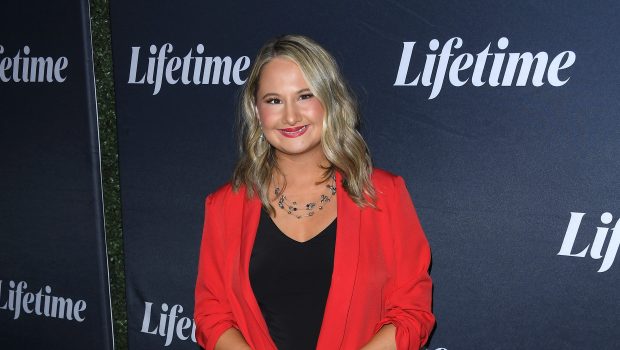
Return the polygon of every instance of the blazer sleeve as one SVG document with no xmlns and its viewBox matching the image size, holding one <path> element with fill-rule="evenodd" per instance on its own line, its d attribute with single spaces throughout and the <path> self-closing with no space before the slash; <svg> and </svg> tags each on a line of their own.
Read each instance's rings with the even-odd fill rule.
<svg viewBox="0 0 620 350">
<path fill-rule="evenodd" d="M 394 266 L 394 286 L 387 291 L 385 305 L 385 317 L 376 325 L 375 332 L 379 330 L 383 325 L 391 323 L 396 327 L 396 344 L 398 350 L 409 350 L 418 349 L 426 343 L 435 323 L 435 319 L 431 311 L 432 297 L 432 283 L 428 271 L 430 263 L 430 249 L 426 238 L 423 232 L 405 184 L 401 177 L 394 177 L 394 191 L 389 197 L 387 206 L 393 232 Z"/>
<path fill-rule="evenodd" d="M 225 233 L 221 226 L 223 208 L 215 202 L 212 194 L 206 198 L 205 211 L 205 219 L 201 244 L 197 279 L 195 290 L 195 297 L 194 318 L 196 325 L 196 341 L 206 350 L 214 349 L 216 342 L 224 331 L 232 327 L 238 328 L 233 316 L 225 291 L 226 278 L 223 273 L 224 261 L 226 254 L 226 249 L 224 237 Z"/>
</svg>

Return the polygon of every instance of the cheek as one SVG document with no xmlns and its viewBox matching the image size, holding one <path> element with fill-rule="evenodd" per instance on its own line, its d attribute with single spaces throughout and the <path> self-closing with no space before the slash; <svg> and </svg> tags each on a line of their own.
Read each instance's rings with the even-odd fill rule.
<svg viewBox="0 0 620 350">
<path fill-rule="evenodd" d="M 319 101 L 315 99 L 312 102 L 305 106 L 306 108 L 306 114 L 310 116 L 314 119 L 317 120 L 321 120 L 324 118 L 325 114 L 325 110 L 322 105 Z"/>
<path fill-rule="evenodd" d="M 270 109 L 270 106 L 266 107 L 262 107 L 258 106 L 257 109 L 258 115 L 257 115 L 259 122 L 264 125 L 268 125 L 276 119 L 277 119 L 278 115 L 277 111 L 272 107 Z"/>
</svg>

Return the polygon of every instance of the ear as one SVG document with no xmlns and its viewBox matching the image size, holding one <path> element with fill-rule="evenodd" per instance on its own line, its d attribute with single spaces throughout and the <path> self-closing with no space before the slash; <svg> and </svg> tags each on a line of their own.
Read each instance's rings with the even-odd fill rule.
<svg viewBox="0 0 620 350">
<path fill-rule="evenodd" d="M 261 124 L 262 125 L 259 114 L 257 106 L 255 104 L 254 109 L 255 115 L 258 121 L 260 127 Z"/>
</svg>

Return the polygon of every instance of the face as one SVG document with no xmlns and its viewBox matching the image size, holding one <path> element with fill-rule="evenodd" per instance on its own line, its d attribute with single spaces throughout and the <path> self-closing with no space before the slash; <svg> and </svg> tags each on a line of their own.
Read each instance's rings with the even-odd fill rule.
<svg viewBox="0 0 620 350">
<path fill-rule="evenodd" d="M 257 114 L 266 140 L 275 148 L 277 156 L 288 155 L 311 155 L 322 156 L 323 152 L 320 144 L 325 110 L 318 98 L 314 96 L 299 66 L 291 60 L 286 58 L 276 57 L 262 68 L 256 98 Z"/>
</svg>

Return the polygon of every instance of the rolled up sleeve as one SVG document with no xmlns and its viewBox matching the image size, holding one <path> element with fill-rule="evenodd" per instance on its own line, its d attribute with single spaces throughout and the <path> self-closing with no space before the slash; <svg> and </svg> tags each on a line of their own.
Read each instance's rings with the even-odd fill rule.
<svg viewBox="0 0 620 350">
<path fill-rule="evenodd" d="M 196 341 L 206 350 L 214 349 L 216 343 L 223 332 L 232 327 L 238 328 L 233 316 L 225 291 L 225 279 L 223 273 L 226 250 L 223 230 L 218 225 L 218 219 L 222 215 L 217 211 L 223 209 L 216 206 L 211 195 L 205 200 L 205 219 L 201 244 L 198 271 L 195 292 L 194 319 L 196 323 Z"/>
<path fill-rule="evenodd" d="M 393 283 L 385 299 L 385 317 L 375 326 L 375 333 L 385 324 L 393 324 L 396 328 L 396 344 L 398 350 L 409 350 L 418 349 L 426 343 L 435 323 L 435 319 L 431 311 L 432 299 L 432 282 L 428 272 L 431 257 L 429 245 L 420 225 L 417 215 L 404 181 L 401 177 L 395 177 L 394 182 L 394 200 L 389 205 L 389 214 L 393 229 L 394 265 L 395 274 Z"/>
</svg>

